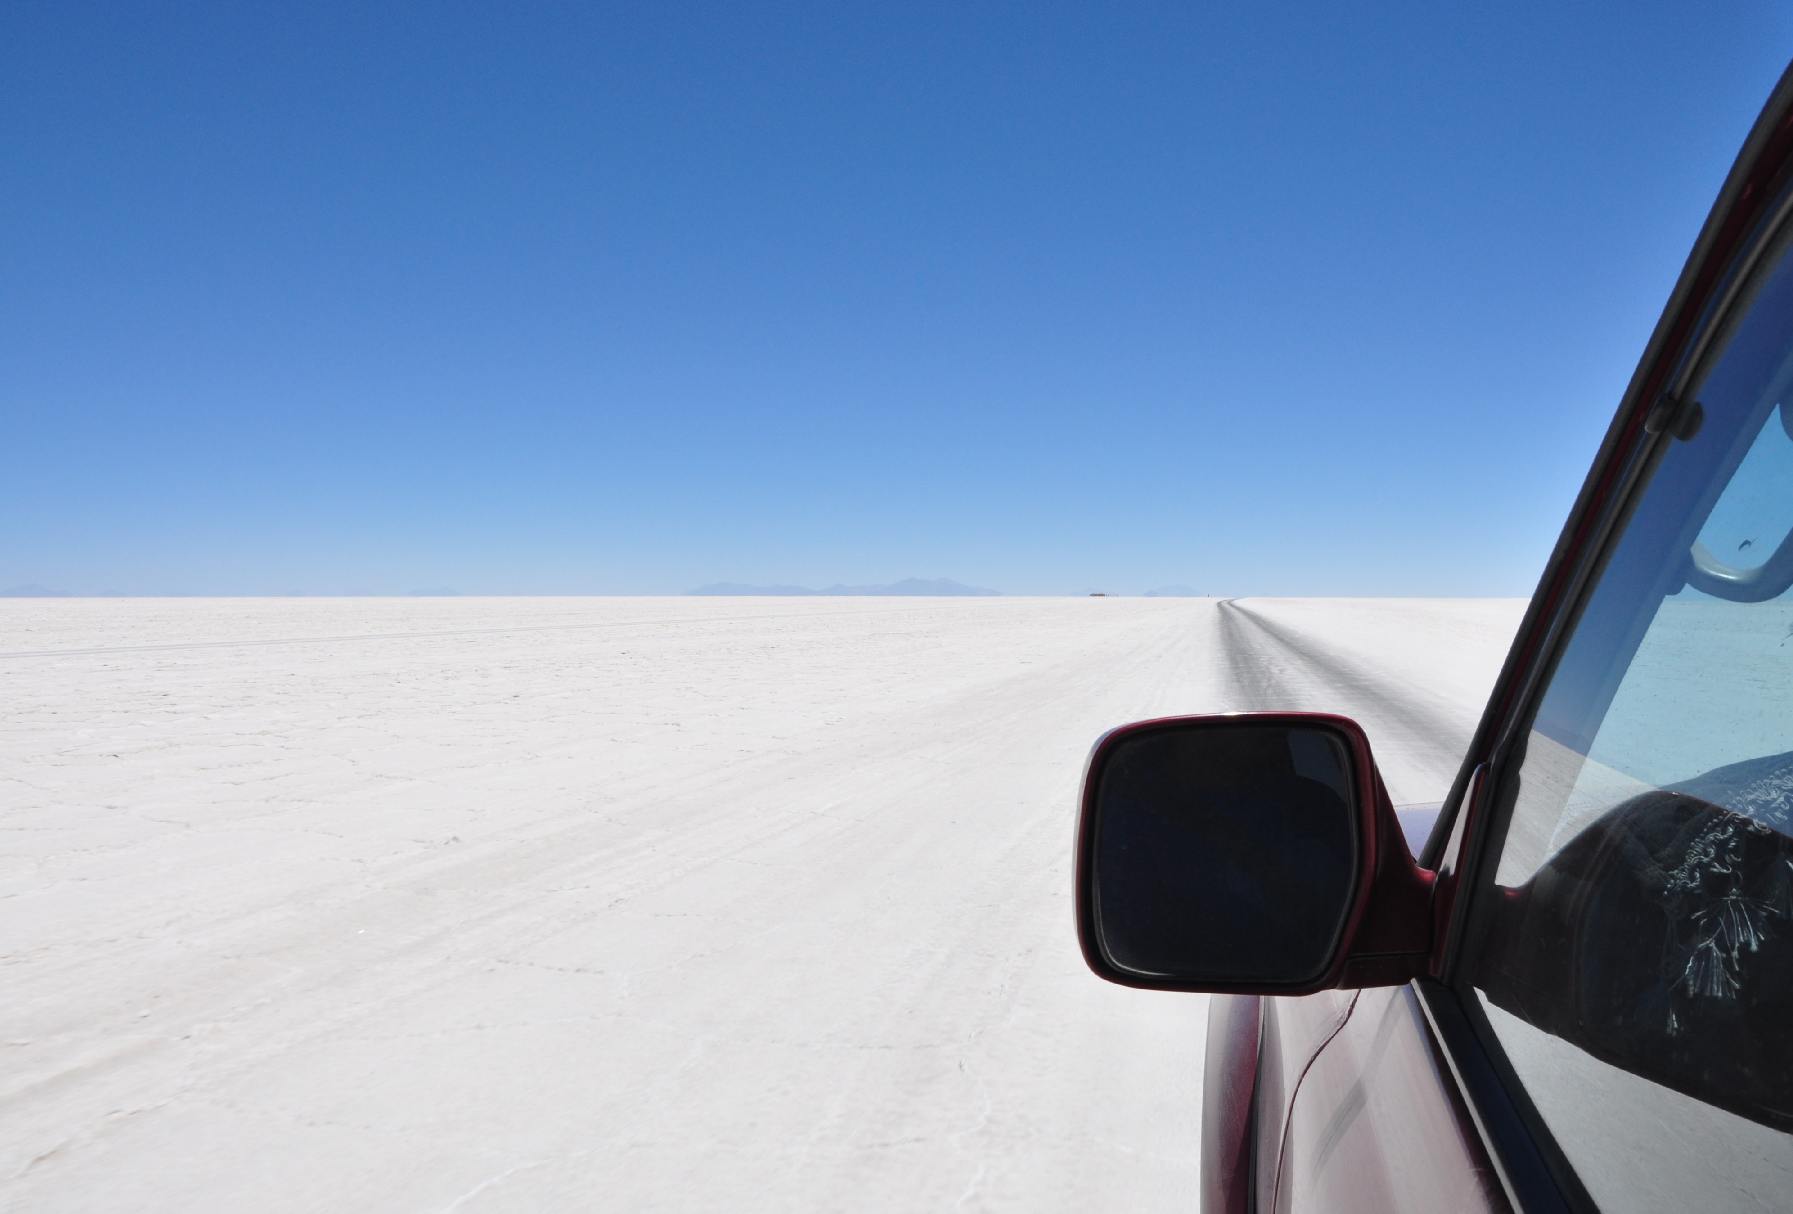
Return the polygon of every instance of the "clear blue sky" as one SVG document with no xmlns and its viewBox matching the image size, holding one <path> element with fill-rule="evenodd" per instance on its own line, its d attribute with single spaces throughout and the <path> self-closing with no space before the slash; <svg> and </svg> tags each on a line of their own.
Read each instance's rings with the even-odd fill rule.
<svg viewBox="0 0 1793 1214">
<path fill-rule="evenodd" d="M 0 15 L 0 583 L 133 593 L 676 592 L 710 580 L 829 583 L 944 575 L 1017 593 L 1136 591 L 1171 582 L 1214 593 L 1527 594 L 1723 173 L 1793 48 L 1793 15 L 1772 5 L 1325 6 L 857 4 L 108 5 L 19 2 Z"/>
</svg>

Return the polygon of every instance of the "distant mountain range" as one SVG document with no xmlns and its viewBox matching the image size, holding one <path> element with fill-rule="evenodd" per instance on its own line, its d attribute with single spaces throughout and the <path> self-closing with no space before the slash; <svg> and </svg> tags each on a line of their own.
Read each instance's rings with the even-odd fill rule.
<svg viewBox="0 0 1793 1214">
<path fill-rule="evenodd" d="M 788 585 L 755 585 L 735 583 L 714 583 L 687 592 L 692 595 L 725 596 L 991 596 L 1002 593 L 995 590 L 967 585 L 948 579 L 929 579 L 909 578 L 894 583 L 879 585 L 836 585 L 820 590 L 802 586 Z"/>
</svg>

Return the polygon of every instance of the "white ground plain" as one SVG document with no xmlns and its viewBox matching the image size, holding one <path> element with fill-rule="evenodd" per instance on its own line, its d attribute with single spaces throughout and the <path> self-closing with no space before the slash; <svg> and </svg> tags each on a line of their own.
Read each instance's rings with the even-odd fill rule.
<svg viewBox="0 0 1793 1214">
<path fill-rule="evenodd" d="M 1069 851 L 1074 789 L 1088 745 L 1103 728 L 1145 715 L 1244 708 L 1328 708 L 1364 721 L 1397 802 L 1441 799 L 1523 608 L 1519 601 L 481 599 L 477 600 L 0 600 L 0 1061 L 0 1206 L 29 1210 L 1122 1209 L 1188 1208 L 1195 1192 L 1205 999 L 1108 987 L 1082 969 L 1072 929 Z"/>
</svg>

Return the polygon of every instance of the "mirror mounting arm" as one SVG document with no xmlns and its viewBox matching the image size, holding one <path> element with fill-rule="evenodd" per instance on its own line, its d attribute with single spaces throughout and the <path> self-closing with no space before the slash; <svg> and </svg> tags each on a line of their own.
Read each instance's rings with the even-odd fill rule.
<svg viewBox="0 0 1793 1214">
<path fill-rule="evenodd" d="M 1336 987 L 1355 988 L 1400 985 L 1428 973 L 1433 945 L 1436 873 L 1419 867 L 1410 855 L 1384 783 L 1379 772 L 1376 776 L 1375 840 L 1376 860 L 1369 901 L 1353 934 Z"/>
</svg>

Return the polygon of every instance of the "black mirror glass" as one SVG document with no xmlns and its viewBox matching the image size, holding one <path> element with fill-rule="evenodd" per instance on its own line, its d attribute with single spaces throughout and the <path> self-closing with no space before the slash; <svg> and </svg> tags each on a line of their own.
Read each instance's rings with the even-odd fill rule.
<svg viewBox="0 0 1793 1214">
<path fill-rule="evenodd" d="M 1150 977 L 1230 983 L 1296 984 L 1322 975 L 1333 957 L 1355 891 L 1358 841 L 1352 759 L 1344 737 L 1332 728 L 1278 723 L 1208 721 L 1170 724 L 1121 736 L 1112 742 L 1095 776 L 1093 860 L 1094 922 L 1101 950 L 1116 968 Z"/>
</svg>

